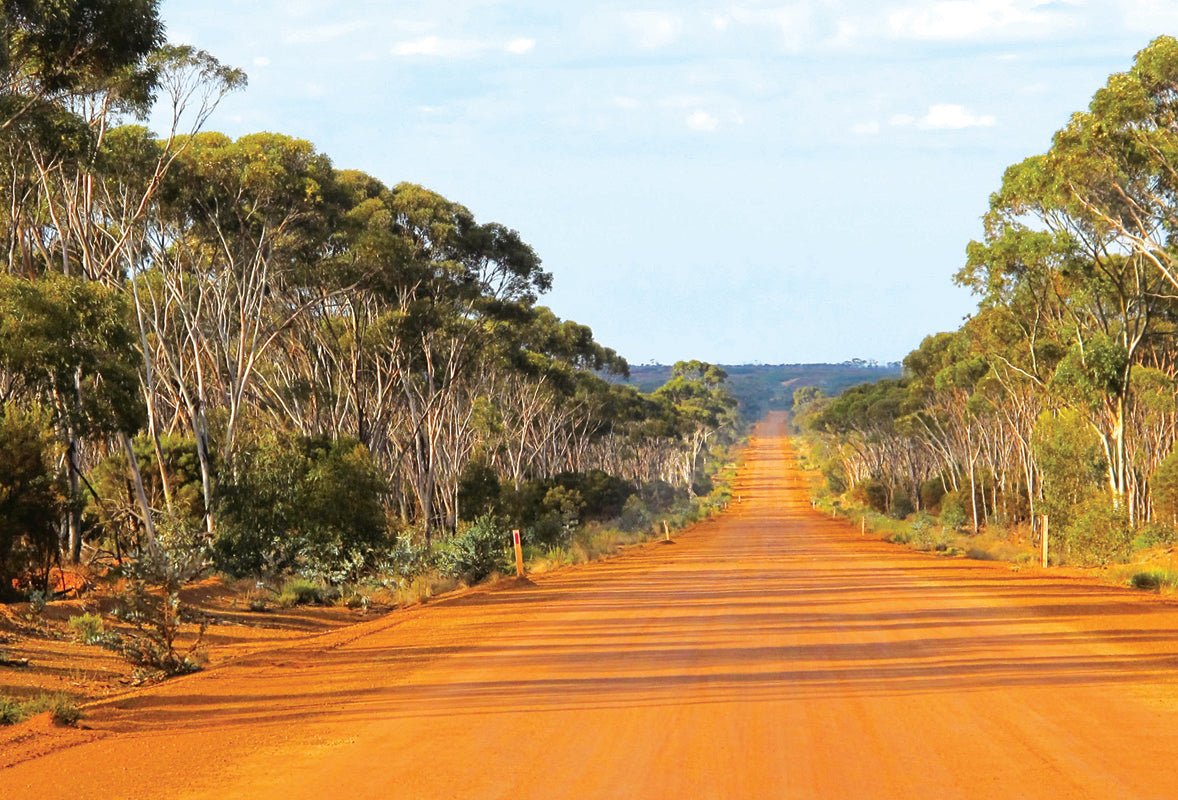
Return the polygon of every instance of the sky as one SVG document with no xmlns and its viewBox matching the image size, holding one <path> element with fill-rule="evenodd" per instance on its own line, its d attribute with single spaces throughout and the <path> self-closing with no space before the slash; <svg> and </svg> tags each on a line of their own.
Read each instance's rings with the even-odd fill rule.
<svg viewBox="0 0 1178 800">
<path fill-rule="evenodd" d="M 1115 72 L 1130 69 L 1135 53 L 1160 34 L 1178 34 L 1178 3 L 1171 0 L 715 0 L 600 2 L 567 0 L 164 0 L 160 8 L 172 42 L 194 45 L 249 73 L 249 87 L 225 99 L 206 127 L 236 136 L 264 129 L 308 139 L 339 168 L 360 169 L 389 184 L 416 182 L 468 207 L 479 220 L 516 228 L 554 275 L 554 289 L 542 299 L 557 315 L 591 326 L 597 339 L 636 364 L 695 358 L 729 364 L 901 359 L 929 333 L 957 328 L 977 302 L 952 280 L 1006 167 L 1050 147 L 1051 135 Z"/>
</svg>

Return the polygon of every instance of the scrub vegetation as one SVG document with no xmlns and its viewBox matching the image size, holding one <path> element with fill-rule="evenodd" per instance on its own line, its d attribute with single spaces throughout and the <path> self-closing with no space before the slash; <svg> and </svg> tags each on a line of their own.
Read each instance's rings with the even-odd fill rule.
<svg viewBox="0 0 1178 800">
<path fill-rule="evenodd" d="M 250 609 L 336 602 L 366 606 L 377 592 L 409 600 L 504 571 L 513 528 L 522 530 L 529 557 L 550 565 L 597 557 L 724 504 L 716 476 L 739 436 L 740 421 L 724 370 L 696 360 L 677 363 L 657 388 L 644 392 L 623 383 L 629 365 L 583 325 L 559 318 L 538 302 L 554 279 L 520 234 L 420 185 L 393 184 L 335 165 L 311 143 L 277 132 L 233 138 L 204 129 L 222 97 L 245 86 L 246 75 L 200 50 L 167 44 L 156 0 L 20 0 L 0 10 L 0 238 L 5 256 L 0 285 L 0 600 L 44 602 L 98 588 L 118 595 L 116 608 L 72 622 L 72 635 L 82 642 L 118 648 L 148 674 L 196 670 L 205 619 L 182 601 L 182 589 L 213 574 L 253 582 Z M 142 124 L 152 107 L 169 128 L 151 131 Z"/>
<path fill-rule="evenodd" d="M 1050 150 L 1009 167 L 991 200 L 980 240 L 971 242 L 956 281 L 979 295 L 979 310 L 956 331 L 931 335 L 903 361 L 904 375 L 847 390 L 835 398 L 812 390 L 794 392 L 795 422 L 807 434 L 810 462 L 822 475 L 822 503 L 895 519 L 973 538 L 989 531 L 1040 549 L 1046 527 L 1049 559 L 1056 563 L 1097 566 L 1126 561 L 1143 549 L 1172 547 L 1178 518 L 1178 326 L 1178 266 L 1172 237 L 1178 221 L 1178 186 L 1173 169 L 1178 148 L 1178 40 L 1162 36 L 1139 53 L 1130 71 L 1115 75 L 1054 137 Z M 1169 584 L 1166 576 L 1144 573 L 1132 582 L 1145 588 Z"/>
</svg>

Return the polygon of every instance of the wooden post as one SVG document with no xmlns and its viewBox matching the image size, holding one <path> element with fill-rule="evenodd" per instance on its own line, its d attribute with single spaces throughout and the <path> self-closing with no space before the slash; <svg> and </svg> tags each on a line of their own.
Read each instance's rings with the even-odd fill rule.
<svg viewBox="0 0 1178 800">
<path fill-rule="evenodd" d="M 513 529 L 512 534 L 516 565 L 517 578 L 524 578 L 524 564 L 520 534 L 519 529 Z"/>
<path fill-rule="evenodd" d="M 865 515 L 861 517 L 861 535 L 865 535 Z"/>
<path fill-rule="evenodd" d="M 1049 516 L 1045 514 L 1041 516 L 1041 546 L 1042 550 L 1041 561 L 1042 568 L 1048 568 L 1048 560 L 1049 544 L 1048 540 L 1049 534 Z"/>
</svg>

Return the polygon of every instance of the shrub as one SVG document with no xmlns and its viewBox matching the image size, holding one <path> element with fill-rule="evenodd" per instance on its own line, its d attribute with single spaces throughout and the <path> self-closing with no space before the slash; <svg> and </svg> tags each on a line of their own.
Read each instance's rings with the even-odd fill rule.
<svg viewBox="0 0 1178 800">
<path fill-rule="evenodd" d="M 940 478 L 932 478 L 921 483 L 920 488 L 920 495 L 921 505 L 923 509 L 930 512 L 937 508 L 943 498 L 946 494 L 944 483 Z"/>
<path fill-rule="evenodd" d="M 102 617 L 96 614 L 86 613 L 70 617 L 67 623 L 73 634 L 75 641 L 88 645 L 105 645 L 117 639 L 114 634 L 106 631 Z"/>
<path fill-rule="evenodd" d="M 335 584 L 354 578 L 357 571 L 365 569 L 386 540 L 386 522 L 381 500 L 388 486 L 366 448 L 351 439 L 303 438 L 285 439 L 275 437 L 258 442 L 239 456 L 234 473 L 224 478 L 218 494 L 222 518 L 214 548 L 217 567 L 234 575 L 266 575 L 292 570 Z"/>
<path fill-rule="evenodd" d="M 890 515 L 897 519 L 904 519 L 915 511 L 914 506 L 908 494 L 902 491 L 895 491 L 891 506 L 889 510 Z"/>
<path fill-rule="evenodd" d="M 1144 549 L 1161 545 L 1172 545 L 1175 540 L 1175 530 L 1171 525 L 1155 521 L 1147 524 L 1140 529 L 1132 543 L 1133 549 Z"/>
<path fill-rule="evenodd" d="M 1071 523 L 1062 532 L 1063 552 L 1068 561 L 1086 566 L 1102 566 L 1127 557 L 1131 550 L 1132 533 L 1123 510 L 1114 508 L 1107 497 L 1100 495 L 1090 499 L 1079 506 Z"/>
<path fill-rule="evenodd" d="M 207 550 L 199 541 L 199 532 L 184 527 L 182 522 L 173 521 L 176 527 L 162 526 L 156 539 L 145 543 L 126 568 L 127 583 L 125 589 L 117 595 L 116 616 L 130 625 L 132 629 L 121 637 L 124 657 L 140 668 L 140 678 L 149 679 L 196 671 L 201 667 L 196 654 L 202 644 L 208 621 L 202 615 L 190 613 L 182 604 L 179 590 L 206 571 L 209 562 Z M 194 642 L 184 650 L 178 648 L 176 641 L 185 622 L 197 622 L 198 630 Z"/>
<path fill-rule="evenodd" d="M 374 572 L 385 579 L 381 583 L 389 587 L 400 586 L 412 581 L 421 575 L 433 569 L 435 553 L 428 545 L 415 543 L 409 535 L 398 536 L 392 546 L 386 549 L 374 565 Z"/>
<path fill-rule="evenodd" d="M 285 607 L 301 605 L 322 605 L 327 601 L 328 593 L 326 587 L 313 581 L 303 578 L 293 578 L 286 581 L 278 598 L 279 604 Z"/>
<path fill-rule="evenodd" d="M 1155 516 L 1161 519 L 1178 520 L 1178 450 L 1174 450 L 1160 463 L 1151 478 L 1150 484 L 1154 507 Z"/>
<path fill-rule="evenodd" d="M 21 702 L 14 698 L 6 696 L 0 696 L 0 725 L 11 725 L 16 724 L 24 720 L 25 716 L 23 706 Z"/>
<path fill-rule="evenodd" d="M 917 549 L 925 551 L 936 549 L 938 542 L 935 532 L 935 525 L 933 519 L 930 515 L 921 513 L 911 524 L 908 541 Z"/>
<path fill-rule="evenodd" d="M 159 450 L 157 455 L 156 442 L 149 434 L 141 434 L 133 440 L 133 450 L 137 467 L 149 504 L 154 508 L 170 507 L 173 512 L 199 525 L 205 513 L 197 444 L 193 438 L 165 434 L 158 437 Z M 139 504 L 133 488 L 132 475 L 126 453 L 120 449 L 112 452 L 91 471 L 87 487 L 86 508 L 87 520 L 118 554 L 137 547 L 141 527 L 138 519 Z M 161 455 L 171 499 L 165 500 L 160 470 Z"/>
<path fill-rule="evenodd" d="M 85 716 L 72 697 L 63 693 L 44 694 L 22 700 L 6 696 L 0 696 L 0 725 L 13 725 L 38 714 L 49 711 L 54 724 L 65 726 L 73 726 Z"/>
<path fill-rule="evenodd" d="M 500 510 L 501 503 L 502 487 L 497 471 L 487 463 L 477 460 L 471 460 L 463 469 L 458 481 L 458 503 L 463 519 L 473 519 L 489 513 L 494 514 Z"/>
<path fill-rule="evenodd" d="M 863 501 L 873 510 L 884 514 L 888 509 L 888 495 L 886 487 L 879 481 L 872 480 L 860 484 L 859 490 L 862 494 Z"/>
<path fill-rule="evenodd" d="M 1160 591 L 1164 589 L 1172 591 L 1178 586 L 1178 573 L 1170 570 L 1150 570 L 1135 573 L 1130 580 L 1131 585 L 1135 588 L 1152 591 Z"/>
<path fill-rule="evenodd" d="M 964 500 L 960 492 L 948 492 L 941 499 L 940 521 L 943 526 L 951 530 L 959 531 L 964 529 L 969 522 L 970 517 L 967 511 Z"/>
<path fill-rule="evenodd" d="M 640 494 L 635 494 L 627 498 L 619 518 L 619 524 L 622 529 L 629 532 L 639 531 L 649 527 L 652 520 L 650 512 Z"/>
<path fill-rule="evenodd" d="M 437 568 L 443 576 L 462 579 L 470 583 L 476 583 L 496 572 L 506 572 L 510 563 L 508 552 L 510 541 L 508 535 L 495 518 L 489 515 L 484 515 L 473 522 L 463 531 L 453 536 L 442 544 L 437 553 Z"/>
<path fill-rule="evenodd" d="M 49 571 L 57 552 L 57 521 L 65 508 L 65 491 L 54 464 L 58 457 L 53 439 L 51 416 L 47 411 L 4 405 L 0 407 L 0 540 L 0 599 L 13 591 L 12 579 L 24 574 L 34 574 L 34 584 L 42 590 L 47 589 Z"/>
</svg>

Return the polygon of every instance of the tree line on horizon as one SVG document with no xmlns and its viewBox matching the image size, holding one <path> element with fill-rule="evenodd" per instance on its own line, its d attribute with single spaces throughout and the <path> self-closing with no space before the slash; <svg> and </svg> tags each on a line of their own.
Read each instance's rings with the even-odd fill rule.
<svg viewBox="0 0 1178 800">
<path fill-rule="evenodd" d="M 1178 40 L 1162 35 L 1137 54 L 1131 70 L 1113 75 L 1095 94 L 1087 111 L 1077 113 L 1054 135 L 1050 148 L 1008 168 L 984 215 L 982 238 L 969 244 L 965 263 L 954 279 L 980 297 L 979 308 L 958 330 L 930 335 L 904 361 L 904 376 L 851 389 L 832 399 L 807 391 L 796 397 L 797 421 L 815 437 L 830 491 L 901 518 L 914 512 L 939 514 L 943 522 L 975 533 L 988 525 L 1038 529 L 1046 516 L 1053 539 L 1052 558 L 1075 563 L 1103 563 L 1127 557 L 1133 546 L 1174 542 L 1178 515 L 1178 207 Z"/>
<path fill-rule="evenodd" d="M 736 436 L 738 415 L 722 369 L 696 360 L 676 364 L 666 384 L 646 394 L 609 378 L 627 375 L 627 362 L 576 322 L 561 319 L 537 302 L 554 279 L 516 230 L 479 220 L 465 207 L 417 184 L 387 184 L 356 170 L 339 169 L 309 142 L 274 132 L 231 137 L 204 129 L 222 98 L 246 84 L 246 75 L 198 49 L 167 44 L 156 0 L 13 0 L 0 9 L 0 244 L 6 257 L 0 280 L 0 593 L 12 594 L 15 581 L 45 589 L 51 566 L 99 554 L 131 562 L 161 542 L 185 542 L 236 575 L 301 571 L 329 581 L 380 565 L 406 538 L 428 548 L 486 516 L 524 527 L 541 544 L 556 545 L 579 520 L 615 518 L 628 508 L 641 525 L 706 493 L 716 451 Z M 153 108 L 169 129 L 155 132 L 141 124 Z"/>
</svg>

